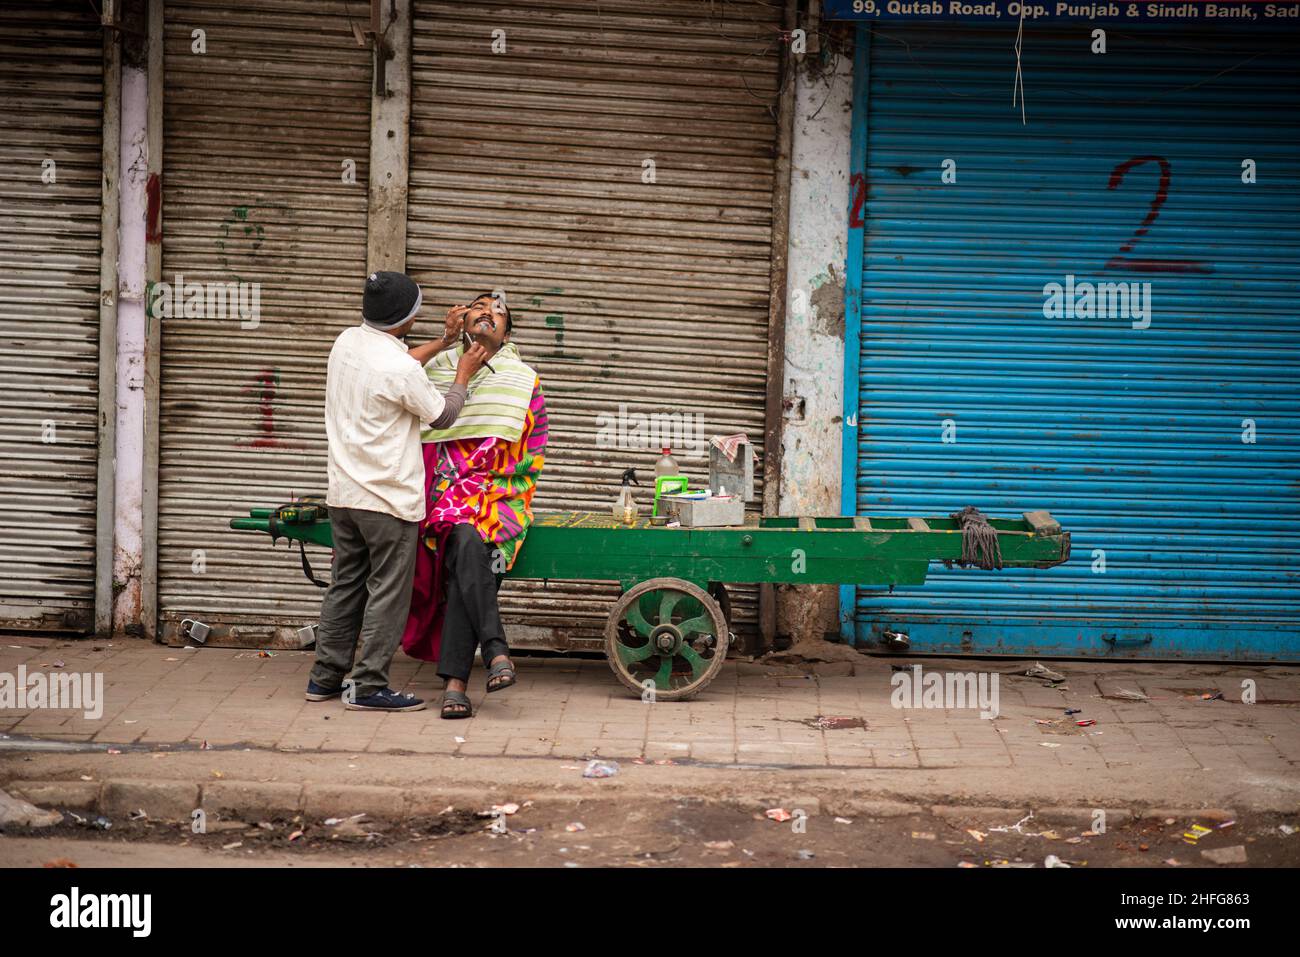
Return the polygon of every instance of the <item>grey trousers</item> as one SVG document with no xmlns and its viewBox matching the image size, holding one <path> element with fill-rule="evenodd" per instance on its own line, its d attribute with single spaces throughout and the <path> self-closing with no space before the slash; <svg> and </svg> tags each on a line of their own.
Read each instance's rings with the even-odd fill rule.
<svg viewBox="0 0 1300 957">
<path fill-rule="evenodd" d="M 330 507 L 329 512 L 334 546 L 331 582 L 322 603 L 316 646 L 316 660 L 310 678 L 322 687 L 338 688 L 350 671 L 358 699 L 388 687 L 388 670 L 399 646 L 409 612 L 417 547 L 418 523 L 367 510 Z M 353 664 L 359 639 L 361 646 L 360 660 Z"/>
</svg>

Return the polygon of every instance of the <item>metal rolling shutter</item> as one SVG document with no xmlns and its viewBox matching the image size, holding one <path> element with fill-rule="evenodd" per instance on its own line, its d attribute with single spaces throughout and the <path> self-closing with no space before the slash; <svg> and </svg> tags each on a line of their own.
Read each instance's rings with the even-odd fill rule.
<svg viewBox="0 0 1300 957">
<path fill-rule="evenodd" d="M 779 4 L 671 2 L 520 0 L 507 7 L 415 0 L 408 268 L 426 288 L 426 303 L 439 308 L 501 285 L 518 315 L 514 340 L 541 377 L 551 421 L 550 445 L 535 507 L 604 510 L 612 506 L 622 469 L 635 466 L 649 480 L 659 454 L 598 447 L 599 415 L 662 413 L 703 414 L 703 436 L 743 431 L 760 444 L 763 438 L 780 12 Z M 506 582 L 501 602 L 515 644 L 581 645 L 605 620 L 614 586 Z M 739 631 L 755 626 L 755 589 L 732 588 Z M 707 449 L 691 459 L 674 450 L 684 471 L 695 480 L 707 479 Z M 657 183 L 642 183 L 643 159 L 655 161 Z M 492 54 L 493 30 L 505 30 L 506 53 Z"/>
<path fill-rule="evenodd" d="M 78 632 L 92 628 L 94 598 L 102 152 L 101 148 L 103 35 L 93 11 L 83 2 L 26 3 L 0 7 L 0 160 L 6 172 L 0 180 L 0 203 L 5 215 L 0 237 L 0 626 Z M 44 160 L 54 160 L 55 183 L 42 181 Z"/>
<path fill-rule="evenodd" d="M 1300 290 L 1295 279 L 1300 253 L 1300 91 L 1291 54 L 1297 38 L 1276 32 L 1138 27 L 1110 31 L 1107 55 L 1091 55 L 1088 27 L 1026 27 L 1023 64 L 1029 123 L 1010 109 L 1014 29 L 892 27 L 871 43 L 861 369 L 859 511 L 878 515 L 946 514 L 970 503 L 995 516 L 1046 507 L 1073 533 L 1074 559 L 1052 570 L 988 573 L 934 570 L 923 588 L 858 592 L 858 638 L 871 642 L 887 626 L 910 633 L 915 651 L 1295 658 L 1300 652 L 1295 569 L 1300 451 Z M 1086 280 L 1151 282 L 1151 327 L 1142 331 L 1125 318 L 1045 319 L 1044 285 Z M 1132 249 L 1125 250 L 1161 189 L 1159 157 L 1168 165 L 1167 197 Z M 958 184 L 942 185 L 939 166 L 948 157 L 958 161 Z M 1258 183 L 1242 184 L 1242 160 L 1258 163 Z M 957 443 L 941 443 L 941 422 L 956 421 Z M 1257 443 L 1242 443 L 1244 419 L 1257 423 Z M 1093 573 L 1098 551 L 1104 551 L 1106 573 Z"/>
<path fill-rule="evenodd" d="M 324 379 L 328 351 L 336 334 L 359 319 L 360 294 L 365 275 L 371 72 L 369 51 L 354 41 L 345 0 L 246 0 L 217 3 L 195 1 L 166 3 L 163 205 L 163 280 L 260 283 L 260 324 L 245 330 L 238 318 L 162 319 L 159 511 L 159 604 L 162 636 L 174 639 L 179 620 L 192 616 L 214 626 L 213 639 L 259 644 L 317 619 L 319 591 L 305 581 L 295 557 L 270 557 L 264 540 L 228 530 L 227 520 L 253 506 L 287 502 L 293 494 L 325 492 Z M 191 53 L 191 33 L 206 30 L 206 54 Z M 349 159 L 356 163 L 356 185 L 344 184 L 342 163 Z M 312 557 L 319 570 L 328 570 L 329 553 L 318 549 Z M 364 19 L 367 8 L 354 4 L 352 12 Z M 196 574 L 196 557 L 207 565 Z"/>
</svg>

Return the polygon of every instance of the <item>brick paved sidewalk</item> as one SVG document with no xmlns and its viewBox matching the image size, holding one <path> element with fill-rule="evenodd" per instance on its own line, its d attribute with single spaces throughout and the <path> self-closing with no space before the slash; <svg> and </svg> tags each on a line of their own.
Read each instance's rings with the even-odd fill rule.
<svg viewBox="0 0 1300 957">
<path fill-rule="evenodd" d="M 307 703 L 302 696 L 312 653 L 281 651 L 262 659 L 256 651 L 169 648 L 140 641 L 64 642 L 9 635 L 0 638 L 0 681 L 23 665 L 32 673 L 103 672 L 105 691 L 104 714 L 96 721 L 77 712 L 0 707 L 0 736 L 116 745 L 229 746 L 309 752 L 572 758 L 587 756 L 728 765 L 830 769 L 1027 769 L 1037 773 L 1125 768 L 1149 772 L 1209 770 L 1218 776 L 1257 772 L 1300 782 L 1300 668 L 1260 666 L 1052 662 L 1049 667 L 1067 676 L 1068 691 L 1048 687 L 1040 680 L 1010 675 L 1029 662 L 867 658 L 853 664 L 854 675 L 800 675 L 788 668 L 731 663 L 703 694 L 690 702 L 647 704 L 628 694 L 600 660 L 518 659 L 519 684 L 505 693 L 484 697 L 482 670 L 473 674 L 474 719 L 443 722 L 435 710 L 397 715 L 346 712 L 338 702 Z M 998 671 L 1001 714 L 994 720 L 981 719 L 978 709 L 900 709 L 891 705 L 891 664 L 919 662 L 926 671 Z M 436 702 L 440 684 L 432 667 L 398 656 L 392 683 Z M 1080 729 L 1064 717 L 1065 708 L 1078 708 L 1097 725 Z M 1257 704 L 1241 702 L 1244 679 L 1256 682 Z M 1117 691 L 1145 693 L 1148 701 L 1110 698 Z M 1202 700 L 1201 693 L 1223 691 L 1223 700 Z M 833 717 L 860 718 L 861 722 L 827 722 Z"/>
</svg>

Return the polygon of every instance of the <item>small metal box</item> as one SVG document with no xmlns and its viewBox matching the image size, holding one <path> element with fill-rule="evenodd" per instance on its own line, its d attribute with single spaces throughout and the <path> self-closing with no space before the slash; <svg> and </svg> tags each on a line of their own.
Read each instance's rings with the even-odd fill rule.
<svg viewBox="0 0 1300 957">
<path fill-rule="evenodd" d="M 679 496 L 664 496 L 661 501 L 666 503 L 666 512 L 670 522 L 677 521 L 684 527 L 722 527 L 743 525 L 745 521 L 744 503 L 739 497 L 696 499 Z"/>
<path fill-rule="evenodd" d="M 738 446 L 735 462 L 729 461 L 724 452 L 716 446 L 710 444 L 709 485 L 714 495 L 718 495 L 724 490 L 729 495 L 738 496 L 742 502 L 752 502 L 755 496 L 753 451 L 749 443 L 743 443 Z"/>
</svg>

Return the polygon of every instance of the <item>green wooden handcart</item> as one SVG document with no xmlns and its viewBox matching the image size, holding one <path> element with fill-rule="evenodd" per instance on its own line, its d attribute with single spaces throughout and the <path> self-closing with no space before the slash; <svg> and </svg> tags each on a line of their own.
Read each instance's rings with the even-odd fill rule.
<svg viewBox="0 0 1300 957">
<path fill-rule="evenodd" d="M 616 677 L 638 695 L 650 688 L 658 700 L 684 700 L 705 688 L 722 667 L 730 637 L 726 583 L 855 584 L 866 586 L 922 585 L 931 561 L 968 565 L 970 552 L 963 543 L 970 530 L 956 518 L 817 517 L 755 517 L 742 527 L 684 528 L 656 526 L 645 520 L 626 526 L 601 513 L 540 511 L 509 577 L 519 579 L 591 579 L 617 581 L 623 590 L 605 623 L 605 652 Z M 1069 559 L 1070 537 L 1047 512 L 1028 512 L 1020 519 L 982 519 L 986 534 L 996 532 L 997 566 L 1050 568 Z M 319 501 L 303 501 L 276 509 L 253 509 L 248 517 L 232 519 L 230 527 L 332 547 L 328 512 Z"/>
</svg>

